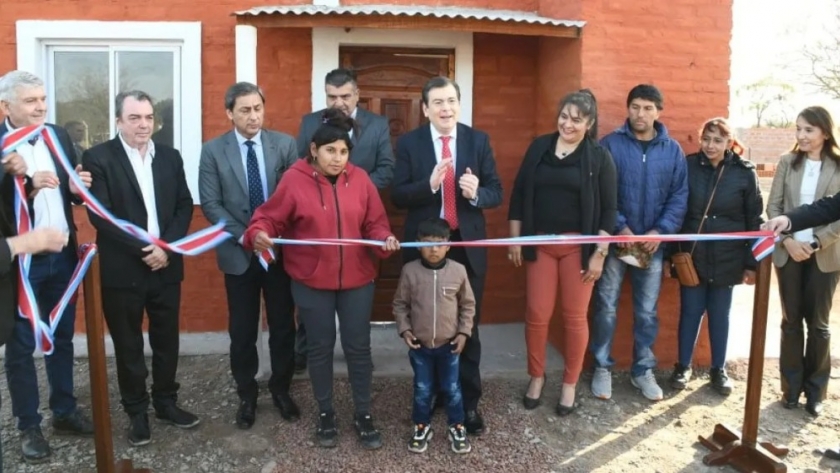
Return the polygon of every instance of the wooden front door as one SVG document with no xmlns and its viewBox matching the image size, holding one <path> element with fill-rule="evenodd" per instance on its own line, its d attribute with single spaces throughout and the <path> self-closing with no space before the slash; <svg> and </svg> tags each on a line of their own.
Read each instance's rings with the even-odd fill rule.
<svg viewBox="0 0 840 473">
<path fill-rule="evenodd" d="M 421 95 L 422 88 L 430 78 L 441 75 L 454 78 L 454 50 L 438 50 L 370 47 L 341 47 L 340 52 L 341 66 L 356 69 L 360 96 L 359 106 L 389 119 L 392 146 L 396 146 L 396 141 L 399 136 L 427 122 L 423 115 Z M 402 257 L 396 254 L 380 262 L 372 317 L 372 321 L 393 321 L 392 304 L 402 265 Z M 386 188 L 380 194 L 388 214 L 393 233 L 402 241 L 404 235 L 405 211 L 397 209 L 391 204 L 390 193 Z"/>
</svg>

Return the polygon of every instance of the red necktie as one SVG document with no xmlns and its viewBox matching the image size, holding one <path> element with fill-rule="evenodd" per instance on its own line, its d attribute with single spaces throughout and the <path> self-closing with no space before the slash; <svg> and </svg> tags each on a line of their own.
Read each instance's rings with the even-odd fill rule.
<svg viewBox="0 0 840 473">
<path fill-rule="evenodd" d="M 455 175 L 454 165 L 452 168 L 446 172 L 442 182 L 443 192 L 444 219 L 449 223 L 452 230 L 456 230 L 459 226 L 456 201 L 457 195 L 454 173 Z M 441 136 L 442 148 L 441 159 L 452 159 L 452 154 L 449 145 L 451 138 L 450 136 Z"/>
</svg>

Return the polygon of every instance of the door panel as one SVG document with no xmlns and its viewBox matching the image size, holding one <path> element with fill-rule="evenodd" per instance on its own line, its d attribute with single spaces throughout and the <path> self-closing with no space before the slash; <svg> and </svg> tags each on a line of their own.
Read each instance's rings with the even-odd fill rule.
<svg viewBox="0 0 840 473">
<path fill-rule="evenodd" d="M 454 77 L 454 50 L 423 50 L 399 48 L 378 48 L 342 47 L 340 53 L 342 66 L 356 69 L 360 95 L 359 106 L 370 111 L 388 117 L 392 146 L 396 146 L 397 139 L 404 133 L 426 123 L 422 110 L 421 89 L 429 79 L 439 75 Z M 392 303 L 402 267 L 402 255 L 396 254 L 389 258 L 380 261 L 379 274 L 377 278 L 372 321 L 393 321 Z M 384 189 L 380 194 L 388 215 L 392 231 L 401 241 L 404 237 L 405 212 L 394 207 L 391 202 L 389 189 Z"/>
</svg>

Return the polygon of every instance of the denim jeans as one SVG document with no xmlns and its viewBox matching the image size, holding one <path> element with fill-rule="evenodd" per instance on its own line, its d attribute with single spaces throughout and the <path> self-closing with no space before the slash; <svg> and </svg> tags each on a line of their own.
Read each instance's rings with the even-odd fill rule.
<svg viewBox="0 0 840 473">
<path fill-rule="evenodd" d="M 437 386 L 440 394 L 444 396 L 447 416 L 449 425 L 456 424 L 463 424 L 465 415 L 459 377 L 459 355 L 452 353 L 452 346 L 448 343 L 433 349 L 423 347 L 409 350 L 409 358 L 414 371 L 414 398 L 412 419 L 415 424 L 430 424 L 432 412 L 432 403 L 435 393 L 435 386 Z"/>
<path fill-rule="evenodd" d="M 657 310 L 662 278 L 663 249 L 661 248 L 651 257 L 649 268 L 643 269 L 628 265 L 617 258 L 612 251 L 606 258 L 602 275 L 595 288 L 595 308 L 590 335 L 590 350 L 594 356 L 596 367 L 611 368 L 615 362 L 611 355 L 611 351 L 617 320 L 617 310 L 625 272 L 629 269 L 633 295 L 634 325 L 633 333 L 634 339 L 632 376 L 641 376 L 646 370 L 656 368 L 656 358 L 653 351 L 653 346 L 657 336 L 659 326 Z"/>
<path fill-rule="evenodd" d="M 35 342 L 31 324 L 17 316 L 12 335 L 6 345 L 5 360 L 6 375 L 10 393 L 13 416 L 17 418 L 17 427 L 21 430 L 40 425 L 42 417 L 39 411 L 39 397 L 38 380 L 33 357 Z M 77 407 L 74 395 L 73 376 L 74 353 L 73 342 L 76 307 L 75 302 L 71 302 L 67 306 L 55 332 L 54 353 L 44 357 L 49 388 L 49 406 L 55 418 L 66 416 L 73 413 Z M 56 305 L 69 283 L 77 262 L 75 251 L 68 247 L 62 253 L 37 255 L 32 258 L 30 269 L 30 281 L 39 309 L 42 320 L 48 321 L 49 313 Z"/>
<path fill-rule="evenodd" d="M 690 366 L 695 346 L 699 333 L 704 313 L 708 313 L 708 324 L 712 358 L 712 368 L 723 368 L 726 360 L 726 356 L 729 328 L 729 317 L 733 292 L 733 286 L 713 286 L 702 280 L 699 286 L 693 287 L 680 286 L 680 316 L 678 333 L 679 355 L 679 363 L 685 366 Z"/>
</svg>

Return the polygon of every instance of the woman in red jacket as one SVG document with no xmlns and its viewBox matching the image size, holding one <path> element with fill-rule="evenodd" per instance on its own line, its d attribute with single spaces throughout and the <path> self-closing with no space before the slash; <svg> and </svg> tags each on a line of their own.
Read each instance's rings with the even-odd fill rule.
<svg viewBox="0 0 840 473">
<path fill-rule="evenodd" d="M 339 319 L 342 346 L 346 357 L 355 410 L 354 426 L 364 447 L 372 450 L 381 446 L 381 435 L 374 426 L 370 411 L 372 368 L 370 341 L 370 324 L 377 267 L 374 256 L 387 257 L 400 246 L 391 232 L 388 219 L 377 190 L 366 173 L 348 162 L 352 142 L 348 134 L 353 128 L 353 119 L 336 110 L 328 110 L 324 116 L 324 122 L 312 137 L 309 157 L 296 162 L 283 176 L 274 194 L 255 213 L 243 238 L 246 248 L 262 251 L 273 246 L 271 238 L 304 239 L 325 238 L 385 240 L 385 245 L 375 249 L 359 246 L 288 245 L 282 248 L 284 267 L 291 277 L 293 296 L 302 322 L 307 328 L 309 374 L 319 409 L 316 437 L 322 447 L 334 447 L 337 443 L 337 431 L 332 401 L 333 381 L 333 355 L 336 337 L 335 313 Z"/>
</svg>

